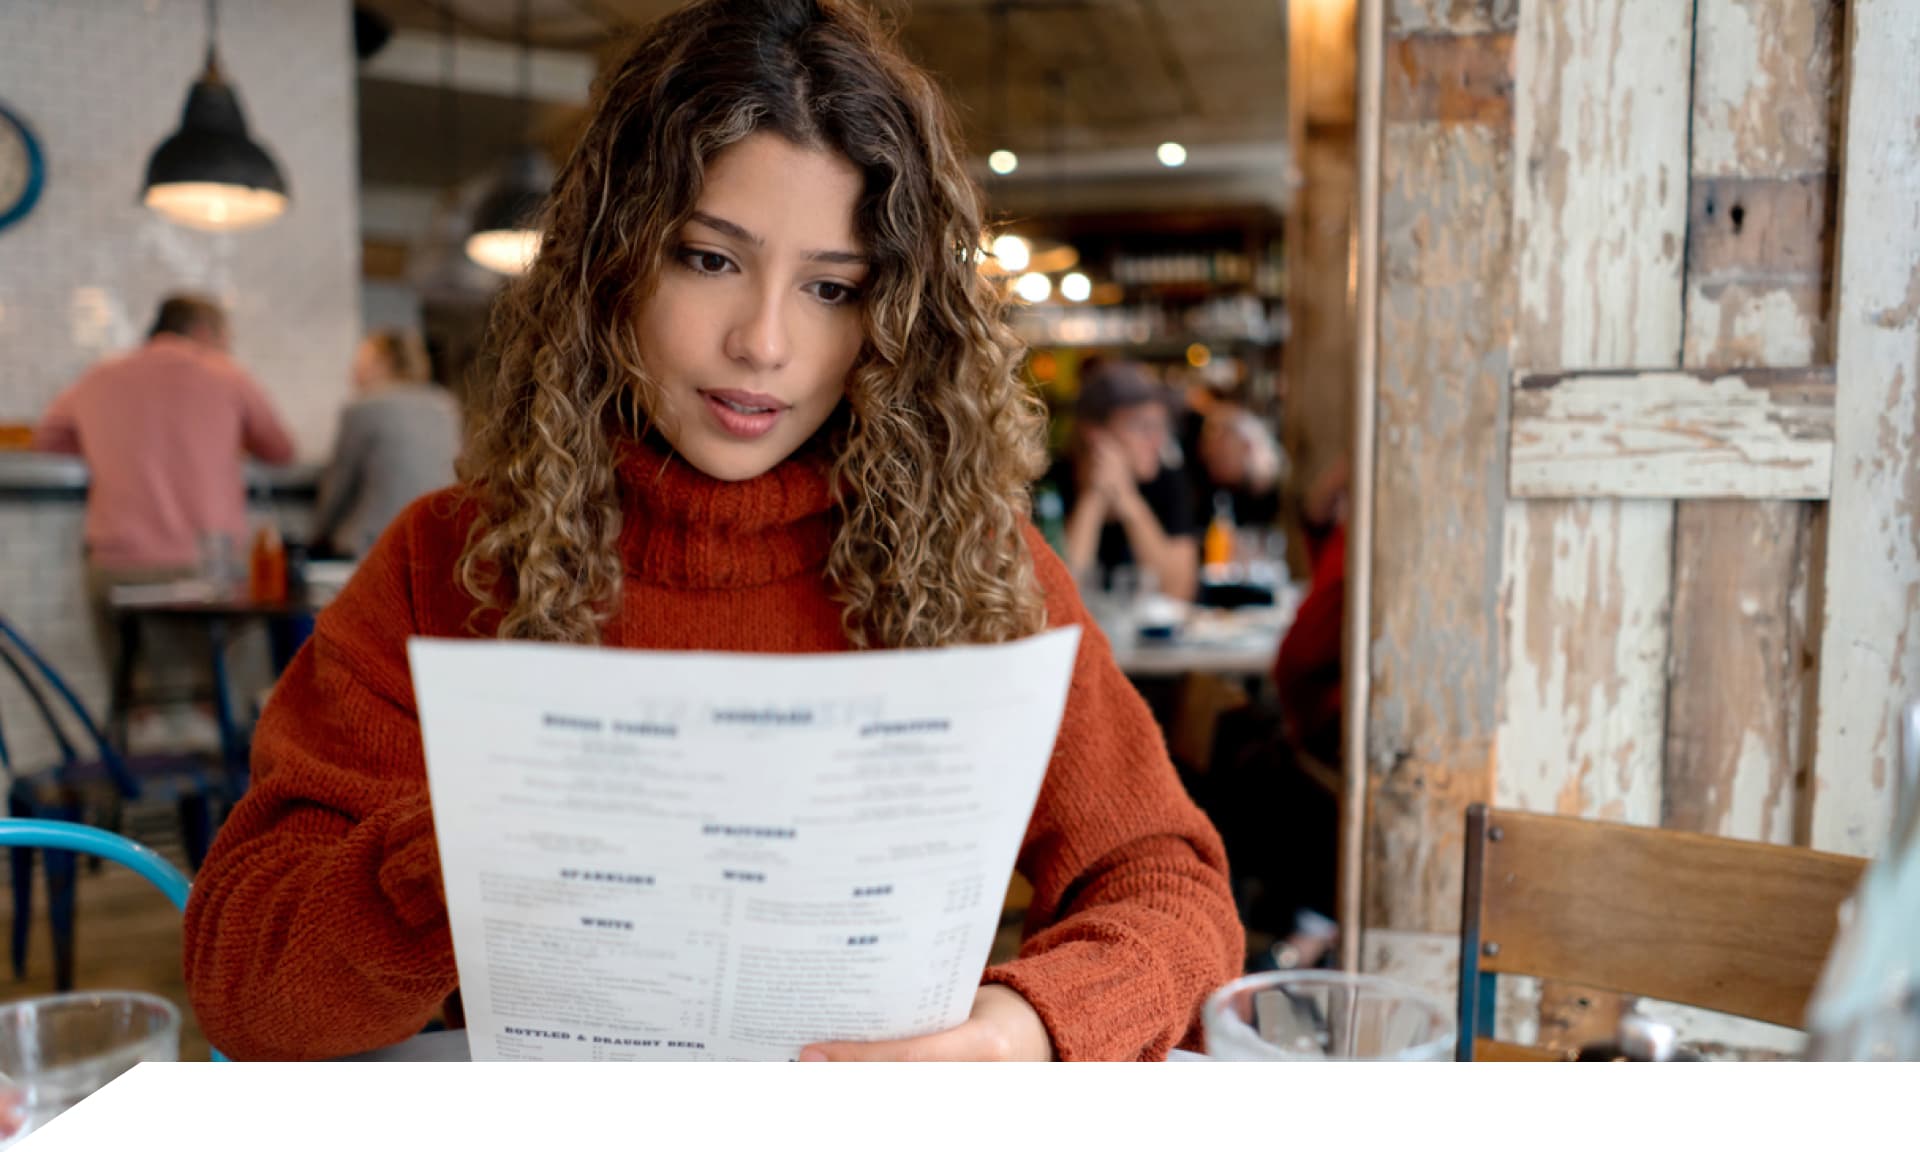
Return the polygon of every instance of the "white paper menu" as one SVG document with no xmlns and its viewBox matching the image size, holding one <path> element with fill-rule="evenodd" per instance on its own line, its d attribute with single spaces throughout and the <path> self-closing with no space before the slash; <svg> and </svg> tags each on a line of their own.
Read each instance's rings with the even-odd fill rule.
<svg viewBox="0 0 1920 1152">
<path fill-rule="evenodd" d="M 1052 752 L 1080 636 L 1077 626 L 998 646 L 798 656 L 647 652 L 536 644 L 416 639 L 408 643 L 472 1059 L 481 1060 L 793 1059 L 808 1042 L 900 1038 L 942 1030 L 965 1021 L 997 927 L 1003 893 Z"/>
</svg>

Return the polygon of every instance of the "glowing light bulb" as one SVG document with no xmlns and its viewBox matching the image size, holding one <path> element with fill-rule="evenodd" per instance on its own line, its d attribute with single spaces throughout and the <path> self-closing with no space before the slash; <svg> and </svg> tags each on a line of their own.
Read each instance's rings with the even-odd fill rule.
<svg viewBox="0 0 1920 1152">
<path fill-rule="evenodd" d="M 1021 276 L 1015 283 L 1015 291 L 1020 298 L 1030 303 L 1044 303 L 1052 294 L 1052 283 L 1043 273 L 1030 272 Z"/>
<path fill-rule="evenodd" d="M 1017 155 L 1009 150 L 1001 149 L 991 153 L 988 160 L 989 167 L 995 173 L 1002 176 L 1011 174 L 1017 169 L 1019 162 Z"/>
<path fill-rule="evenodd" d="M 1061 279 L 1060 293 L 1066 300 L 1077 303 L 1086 301 L 1091 297 L 1092 285 L 1090 278 L 1079 272 L 1071 272 Z"/>
<path fill-rule="evenodd" d="M 992 252 L 997 262 L 1009 273 L 1020 272 L 1027 268 L 1031 258 L 1030 246 L 1022 237 L 1010 233 L 996 237 L 992 244 Z"/>
<path fill-rule="evenodd" d="M 1157 150 L 1157 156 L 1160 163 L 1169 168 L 1176 168 L 1185 164 L 1187 160 L 1187 151 L 1180 143 L 1169 141 L 1161 144 Z"/>
</svg>

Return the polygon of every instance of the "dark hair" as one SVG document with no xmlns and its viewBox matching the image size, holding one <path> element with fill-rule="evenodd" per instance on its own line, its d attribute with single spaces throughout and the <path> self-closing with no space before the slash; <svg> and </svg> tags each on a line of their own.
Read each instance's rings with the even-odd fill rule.
<svg viewBox="0 0 1920 1152">
<path fill-rule="evenodd" d="M 201 328 L 221 330 L 227 325 L 225 311 L 219 304 L 206 297 L 184 294 L 177 294 L 166 298 L 160 305 L 149 333 L 149 338 L 163 334 L 186 336 Z"/>
<path fill-rule="evenodd" d="M 1090 425 L 1104 425 L 1117 411 L 1150 403 L 1171 406 L 1171 397 L 1149 366 L 1138 362 L 1109 360 L 1102 358 L 1089 370 L 1083 365 L 1083 375 L 1075 406 L 1075 415 L 1080 422 Z"/>
<path fill-rule="evenodd" d="M 826 567 L 855 645 L 913 647 L 1006 640 L 1041 628 L 1045 609 L 1022 530 L 1028 518 L 1027 486 L 1043 467 L 1044 410 L 1018 377 L 1019 345 L 1003 321 L 1004 299 L 979 271 L 983 212 L 948 105 L 929 75 L 908 61 L 872 14 L 851 0 L 704 0 L 654 23 L 598 86 L 588 128 L 560 173 L 542 220 L 543 241 L 531 270 L 504 291 L 490 328 L 499 363 L 462 474 L 480 509 L 461 561 L 460 580 L 481 604 L 502 609 L 502 637 L 593 642 L 619 596 L 621 511 L 614 471 L 617 438 L 643 431 L 658 400 L 632 324 L 700 195 L 708 162 L 759 130 L 844 156 L 865 180 L 854 221 L 872 269 L 861 299 L 866 342 L 849 376 L 843 410 L 829 426 L 840 524 Z"/>
</svg>

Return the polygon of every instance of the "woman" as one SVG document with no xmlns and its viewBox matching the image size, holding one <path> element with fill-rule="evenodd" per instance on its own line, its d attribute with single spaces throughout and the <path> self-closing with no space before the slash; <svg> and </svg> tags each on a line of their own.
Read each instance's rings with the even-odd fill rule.
<svg viewBox="0 0 1920 1152">
<path fill-rule="evenodd" d="M 342 413 L 331 462 L 322 477 L 312 540 L 326 554 L 356 557 L 364 553 L 393 519 L 416 498 L 453 482 L 461 435 L 461 413 L 452 396 L 433 383 L 423 342 L 416 332 L 385 328 L 364 338 L 353 361 L 354 400 Z"/>
<path fill-rule="evenodd" d="M 253 786 L 221 834 L 196 884 L 185 927 L 188 980 L 200 1022 L 213 1044 L 239 1057 L 316 1058 L 393 1044 L 419 1030 L 458 983 L 404 647 L 408 634 L 467 635 L 638 648 L 802 652 L 1001 641 L 1088 619 L 1065 572 L 1026 525 L 1026 490 L 1041 462 L 1039 405 L 1020 388 L 1000 300 L 976 269 L 981 212 L 948 111 L 931 80 L 889 46 L 865 10 L 833 0 L 708 0 L 656 23 L 601 86 L 586 134 L 556 182 L 535 267 L 508 290 L 494 317 L 499 373 L 459 487 L 415 504 L 376 544 L 278 687 L 256 733 Z M 1082 642 L 1058 743 L 1017 864 L 1036 889 L 1019 958 L 984 972 L 970 1020 L 944 1033 L 880 1044 L 823 1036 L 802 1054 L 811 1059 L 1158 1058 L 1190 1032 L 1205 993 L 1239 971 L 1243 950 L 1217 835 L 1182 792 L 1146 710 L 1090 627 Z"/>
</svg>

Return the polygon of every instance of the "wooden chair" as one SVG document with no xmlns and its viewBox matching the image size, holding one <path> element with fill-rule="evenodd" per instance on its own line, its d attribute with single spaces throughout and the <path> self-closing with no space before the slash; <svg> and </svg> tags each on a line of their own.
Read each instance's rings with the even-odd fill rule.
<svg viewBox="0 0 1920 1152">
<path fill-rule="evenodd" d="M 1459 1059 L 1566 1059 L 1569 1053 L 1493 1041 L 1497 977 L 1509 973 L 1672 1002 L 1794 1028 L 1803 1027 L 1805 1009 L 1837 930 L 1837 909 L 1856 887 L 1868 861 L 1809 850 L 1732 840 L 1684 832 L 1472 807 L 1467 810 L 1460 981 Z"/>
</svg>

